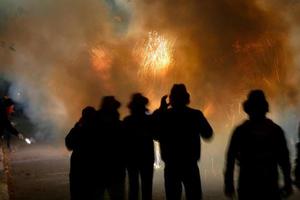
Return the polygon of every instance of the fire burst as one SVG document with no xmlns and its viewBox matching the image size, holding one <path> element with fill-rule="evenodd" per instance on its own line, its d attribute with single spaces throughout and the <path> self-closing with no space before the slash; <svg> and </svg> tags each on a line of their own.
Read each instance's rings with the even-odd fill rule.
<svg viewBox="0 0 300 200">
<path fill-rule="evenodd" d="M 154 32 L 149 32 L 148 37 L 144 43 L 138 54 L 140 55 L 141 59 L 140 63 L 142 67 L 143 68 L 139 71 L 147 74 L 150 72 L 154 73 L 152 74 L 157 74 L 158 72 L 165 71 L 170 66 L 173 61 L 173 50 L 174 42 L 166 39 L 164 36 L 158 34 L 158 32 L 152 31 Z"/>
<path fill-rule="evenodd" d="M 107 73 L 107 71 L 109 71 L 112 61 L 112 59 L 111 57 L 104 48 L 98 47 L 97 48 L 93 48 L 91 51 L 91 56 L 92 66 L 95 71 L 98 71 L 103 73 Z"/>
</svg>

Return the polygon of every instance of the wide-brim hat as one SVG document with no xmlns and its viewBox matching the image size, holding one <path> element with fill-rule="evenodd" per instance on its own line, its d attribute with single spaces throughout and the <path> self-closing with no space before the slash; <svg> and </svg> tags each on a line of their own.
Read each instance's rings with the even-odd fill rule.
<svg viewBox="0 0 300 200">
<path fill-rule="evenodd" d="M 189 102 L 190 95 L 187 91 L 186 86 L 184 84 L 180 83 L 181 84 L 174 84 L 171 90 L 170 95 L 170 100 L 173 102 L 177 102 L 181 104 L 181 103 L 184 104 L 188 104 Z"/>
<path fill-rule="evenodd" d="M 149 102 L 148 98 L 144 96 L 140 93 L 136 93 L 132 95 L 130 103 L 128 104 L 128 108 L 132 109 L 137 108 L 145 108 L 146 110 L 146 107 Z"/>
<path fill-rule="evenodd" d="M 269 110 L 269 105 L 266 99 L 265 95 L 263 91 L 259 89 L 257 89 L 249 92 L 247 99 L 243 104 L 244 111 L 248 114 L 259 113 L 267 113 Z"/>
<path fill-rule="evenodd" d="M 116 109 L 120 108 L 121 104 L 118 100 L 116 100 L 114 96 L 104 96 L 102 99 L 101 104 L 101 108 L 108 109 Z"/>
</svg>

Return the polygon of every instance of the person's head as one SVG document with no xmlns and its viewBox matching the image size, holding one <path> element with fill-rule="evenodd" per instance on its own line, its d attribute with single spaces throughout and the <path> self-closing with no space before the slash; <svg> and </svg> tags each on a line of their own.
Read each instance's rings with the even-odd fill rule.
<svg viewBox="0 0 300 200">
<path fill-rule="evenodd" d="M 93 121 L 95 117 L 96 111 L 94 107 L 88 106 L 86 107 L 82 110 L 81 123 L 89 123 Z"/>
<path fill-rule="evenodd" d="M 101 110 L 112 111 L 116 111 L 120 108 L 121 104 L 120 102 L 116 100 L 114 96 L 104 96 L 101 101 L 100 108 Z"/>
<path fill-rule="evenodd" d="M 7 97 L 4 97 L 3 102 L 3 104 L 5 111 L 8 115 L 14 112 L 14 104 L 13 100 Z"/>
<path fill-rule="evenodd" d="M 247 100 L 243 103 L 243 108 L 245 112 L 249 115 L 250 119 L 256 119 L 263 118 L 265 117 L 267 112 L 269 112 L 269 105 L 266 99 L 264 92 L 262 90 L 256 89 L 258 90 L 253 90 L 249 92 Z"/>
<path fill-rule="evenodd" d="M 174 84 L 171 90 L 169 98 L 170 99 L 170 103 L 172 107 L 183 107 L 189 104 L 190 102 L 190 95 L 187 91 L 186 86 L 183 84 Z"/>
<path fill-rule="evenodd" d="M 149 102 L 148 98 L 147 98 L 140 93 L 135 93 L 131 96 L 131 100 L 129 104 L 128 105 L 129 110 L 130 108 L 131 113 L 146 113 L 144 112 L 148 111 L 147 106 Z"/>
</svg>

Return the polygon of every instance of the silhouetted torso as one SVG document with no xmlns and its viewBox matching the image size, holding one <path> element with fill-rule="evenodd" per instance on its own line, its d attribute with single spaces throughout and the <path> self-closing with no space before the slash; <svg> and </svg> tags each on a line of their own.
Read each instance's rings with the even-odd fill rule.
<svg viewBox="0 0 300 200">
<path fill-rule="evenodd" d="M 158 110 L 154 113 L 154 117 L 158 122 L 158 139 L 160 144 L 161 156 L 165 164 L 164 172 L 166 196 L 167 200 L 181 200 L 182 185 L 184 185 L 187 200 L 198 200 L 202 199 L 202 190 L 199 170 L 197 162 L 200 158 L 200 136 L 207 139 L 212 137 L 213 132 L 211 127 L 203 115 L 201 111 L 190 108 L 186 106 L 184 106 L 177 108 L 170 108 L 166 110 Z"/>
<path fill-rule="evenodd" d="M 4 134 L 4 130 L 8 131 L 8 132 L 17 136 L 18 135 L 18 131 L 14 128 L 9 119 L 8 115 L 6 113 L 5 109 L 1 108 L 0 111 L 0 137 Z"/>
<path fill-rule="evenodd" d="M 118 168 L 124 168 L 124 154 L 123 156 L 124 148 L 124 137 L 122 133 L 121 126 L 121 122 L 119 119 L 119 113 L 112 113 L 101 110 L 97 112 L 96 119 L 97 135 L 97 139 L 93 142 L 97 143 L 94 145 L 95 149 L 94 153 L 100 158 L 99 160 L 98 167 L 105 169 Z"/>
<path fill-rule="evenodd" d="M 282 168 L 285 177 L 289 177 L 290 170 L 289 155 L 284 134 L 281 128 L 269 119 L 262 119 L 258 120 L 248 120 L 236 128 L 232 136 L 227 155 L 227 163 L 225 177 L 225 184 L 229 185 L 233 184 L 233 176 L 235 160 L 236 160 L 240 168 L 239 183 L 238 189 L 239 195 L 239 199 L 243 200 L 246 199 L 280 199 L 280 196 L 278 182 L 278 165 Z"/>
<path fill-rule="evenodd" d="M 171 108 L 164 112 L 161 112 L 159 118 L 159 125 L 161 128 L 159 134 L 159 140 L 161 149 L 162 159 L 167 163 L 172 163 L 176 164 L 193 162 L 197 162 L 200 158 L 200 135 L 204 138 L 210 138 L 212 135 L 212 129 L 203 115 L 201 111 L 197 110 L 187 107 L 182 108 L 178 109 Z"/>
<path fill-rule="evenodd" d="M 145 114 L 134 114 L 136 115 L 131 115 L 126 117 L 124 120 L 123 125 L 125 130 L 126 136 L 126 145 L 128 162 L 133 163 L 140 163 L 145 162 L 149 163 L 149 162 L 153 164 L 154 162 L 154 152 L 153 137 L 151 131 L 152 127 L 149 116 Z"/>
<path fill-rule="evenodd" d="M 125 178 L 124 141 L 124 137 L 122 133 L 121 126 L 121 122 L 119 119 L 119 112 L 114 112 L 108 111 L 101 109 L 97 111 L 96 120 L 96 124 L 97 136 L 93 142 L 94 146 L 93 155 L 95 159 L 95 167 L 94 176 L 96 180 L 97 192 L 99 195 L 99 199 L 103 199 L 104 191 L 107 190 L 110 194 L 110 199 L 123 199 L 124 195 L 124 182 Z"/>
</svg>

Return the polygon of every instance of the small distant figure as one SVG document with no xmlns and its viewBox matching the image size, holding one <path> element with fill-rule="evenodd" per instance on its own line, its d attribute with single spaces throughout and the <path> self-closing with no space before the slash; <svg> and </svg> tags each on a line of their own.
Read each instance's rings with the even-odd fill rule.
<svg viewBox="0 0 300 200">
<path fill-rule="evenodd" d="M 188 107 L 190 100 L 190 94 L 188 93 L 184 84 L 174 84 L 171 90 L 170 97 L 169 95 L 170 104 L 166 103 L 167 96 L 162 97 L 160 108 L 154 112 L 153 117 L 157 120 L 158 134 L 158 138 L 160 145 L 162 159 L 165 164 L 164 174 L 165 182 L 166 200 L 181 200 L 182 184 L 184 185 L 187 200 L 198 200 L 202 199 L 202 191 L 198 162 L 200 158 L 200 137 L 207 140 L 213 137 L 213 130 L 201 111 Z"/>
<path fill-rule="evenodd" d="M 126 173 L 125 156 L 125 152 L 124 142 L 125 138 L 122 130 L 119 111 L 118 110 L 121 106 L 120 102 L 116 100 L 114 96 L 104 96 L 101 102 L 100 108 L 97 112 L 96 119 L 96 123 L 97 137 L 93 140 L 94 145 L 94 149 L 93 154 L 95 159 L 94 168 L 94 176 L 96 181 L 95 184 L 97 192 L 97 195 L 95 199 L 103 199 L 105 190 L 109 195 L 111 200 L 120 200 L 124 199 L 125 195 L 125 177 Z"/>
<path fill-rule="evenodd" d="M 10 147 L 10 143 L 9 141 L 10 139 L 10 134 L 12 134 L 16 136 L 20 139 L 23 140 L 24 138 L 22 134 L 12 125 L 12 123 L 9 118 L 14 111 L 14 104 L 13 100 L 7 97 L 5 97 L 2 100 L 1 104 L 0 102 L 0 137 L 4 136 L 7 139 L 9 139 L 7 142 L 8 147 Z M 9 138 L 7 138 L 8 136 Z"/>
<path fill-rule="evenodd" d="M 68 150 L 72 151 L 70 166 L 70 172 L 69 176 L 70 184 L 70 192 L 71 200 L 79 200 L 92 199 L 93 189 L 93 184 L 92 180 L 93 174 L 91 173 L 92 161 L 96 158 L 91 157 L 92 149 L 91 145 L 91 141 L 95 138 L 95 123 L 96 110 L 92 107 L 88 106 L 82 110 L 82 115 L 80 119 L 70 131 L 65 139 L 65 144 Z"/>
<path fill-rule="evenodd" d="M 299 138 L 296 148 L 297 155 L 295 163 L 296 167 L 295 168 L 295 184 L 299 190 L 300 188 L 300 124 L 299 122 L 298 136 Z"/>
<path fill-rule="evenodd" d="M 225 176 L 225 195 L 232 198 L 235 196 L 234 177 L 234 172 L 235 164 L 238 164 L 239 168 L 238 191 L 238 200 L 263 200 L 267 199 L 274 200 L 279 200 L 283 197 L 287 197 L 292 193 L 291 168 L 286 140 L 284 133 L 280 126 L 279 126 L 265 116 L 269 110 L 269 106 L 264 93 L 262 90 L 253 90 L 249 93 L 248 98 L 243 104 L 244 110 L 250 118 L 237 127 L 234 131 L 231 138 L 228 149 L 226 161 Z M 278 182 L 279 177 L 278 172 L 278 167 L 280 167 L 283 173 L 284 183 L 284 187 L 280 190 Z"/>
<path fill-rule="evenodd" d="M 6 142 L 7 149 L 8 148 L 11 152 L 11 133 L 8 131 L 4 130 L 3 138 Z"/>
<path fill-rule="evenodd" d="M 139 179 L 141 182 L 142 200 L 152 200 L 153 169 L 154 165 L 154 149 L 153 136 L 152 131 L 151 116 L 147 114 L 148 110 L 147 107 L 149 100 L 140 93 L 136 93 L 132 95 L 131 101 L 128 106 L 130 111 L 130 115 L 126 117 L 123 122 L 123 126 L 125 131 L 126 141 L 126 147 L 127 153 L 126 158 L 127 168 L 129 179 L 129 200 L 138 200 L 139 194 Z"/>
</svg>

